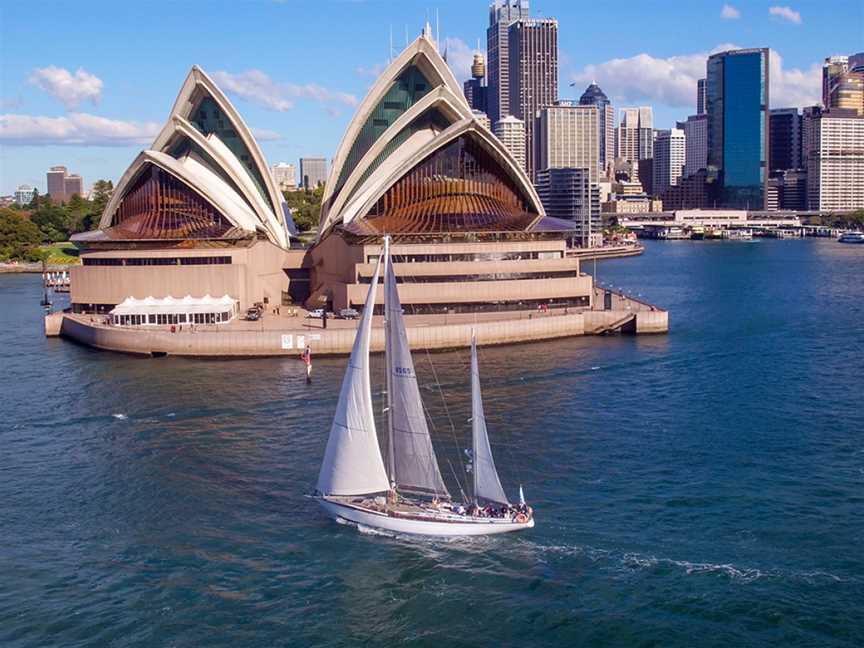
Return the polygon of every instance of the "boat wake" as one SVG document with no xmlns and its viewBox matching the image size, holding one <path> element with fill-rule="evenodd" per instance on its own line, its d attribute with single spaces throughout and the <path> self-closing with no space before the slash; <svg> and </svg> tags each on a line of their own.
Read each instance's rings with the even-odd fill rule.
<svg viewBox="0 0 864 648">
<path fill-rule="evenodd" d="M 123 413 L 116 413 L 112 414 L 112 417 L 119 420 L 126 420 L 128 419 L 128 415 Z"/>
<path fill-rule="evenodd" d="M 732 563 L 693 562 L 685 560 L 679 560 L 634 552 L 620 552 L 586 546 L 570 545 L 555 545 L 547 546 L 539 545 L 527 542 L 541 552 L 577 557 L 583 557 L 595 563 L 608 563 L 617 570 L 630 571 L 647 571 L 669 569 L 678 570 L 685 575 L 722 575 L 735 582 L 748 583 L 763 579 L 776 579 L 801 581 L 810 584 L 817 584 L 821 582 L 847 582 L 851 580 L 823 570 L 802 571 L 773 568 L 766 569 L 736 565 Z"/>
</svg>

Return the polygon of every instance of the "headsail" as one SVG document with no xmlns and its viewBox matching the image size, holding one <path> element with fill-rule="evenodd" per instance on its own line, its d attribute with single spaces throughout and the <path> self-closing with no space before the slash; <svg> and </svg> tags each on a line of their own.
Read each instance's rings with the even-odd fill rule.
<svg viewBox="0 0 864 648">
<path fill-rule="evenodd" d="M 482 499 L 505 504 L 509 503 L 502 487 L 494 462 L 489 442 L 482 402 L 476 344 L 476 340 L 472 332 L 471 361 L 472 417 L 473 456 L 473 470 L 474 496 L 477 500 Z"/>
<path fill-rule="evenodd" d="M 381 263 L 379 259 L 369 290 L 342 385 L 338 402 L 318 480 L 317 491 L 329 495 L 358 495 L 385 491 L 390 489 L 378 442 L 373 413 L 369 371 L 369 353 L 372 318 Z"/>
<path fill-rule="evenodd" d="M 390 427 L 389 433 L 388 462 L 392 479 L 400 489 L 449 496 L 447 489 L 442 478 L 430 436 L 411 356 L 394 272 L 389 253 L 389 239 L 385 239 L 385 270 L 386 348 L 390 407 L 388 420 Z"/>
</svg>

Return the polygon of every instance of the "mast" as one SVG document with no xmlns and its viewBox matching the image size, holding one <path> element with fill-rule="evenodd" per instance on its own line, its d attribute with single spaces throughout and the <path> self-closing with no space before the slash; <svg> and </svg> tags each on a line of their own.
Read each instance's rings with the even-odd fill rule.
<svg viewBox="0 0 864 648">
<path fill-rule="evenodd" d="M 384 312 L 385 356 L 387 404 L 387 432 L 388 436 L 387 453 L 387 461 L 388 475 L 391 483 L 395 483 L 396 479 L 395 464 L 393 416 L 392 387 L 392 353 L 390 349 L 391 335 L 391 319 L 388 313 L 389 302 L 387 292 L 385 288 L 384 303 Z M 391 241 L 389 235 L 385 235 L 383 252 L 384 266 L 384 275 L 386 279 L 391 262 L 389 246 Z"/>
<path fill-rule="evenodd" d="M 471 382 L 472 406 L 472 492 L 475 505 L 479 503 L 478 490 L 479 492 L 478 477 L 479 473 L 478 466 L 479 450 L 478 452 L 477 416 L 484 416 L 479 398 L 474 396 L 479 393 L 479 371 L 477 357 L 475 332 L 472 327 L 471 354 Z"/>
</svg>

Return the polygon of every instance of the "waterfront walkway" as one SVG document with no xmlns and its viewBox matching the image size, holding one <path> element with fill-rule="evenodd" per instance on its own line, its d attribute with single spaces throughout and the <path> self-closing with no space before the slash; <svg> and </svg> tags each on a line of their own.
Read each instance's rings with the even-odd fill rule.
<svg viewBox="0 0 864 648">
<path fill-rule="evenodd" d="M 326 330 L 321 319 L 306 318 L 303 309 L 296 309 L 296 316 L 290 315 L 291 309 L 283 306 L 279 315 L 270 310 L 258 321 L 234 320 L 226 324 L 124 327 L 108 325 L 106 316 L 60 313 L 46 315 L 46 335 L 60 335 L 97 348 L 139 354 L 209 356 L 265 356 L 298 354 L 308 343 L 315 354 L 342 355 L 350 353 L 357 325 L 357 320 L 328 319 Z M 620 329 L 627 323 L 627 333 L 668 333 L 668 312 L 617 293 L 606 297 L 605 289 L 597 288 L 593 308 L 557 308 L 542 312 L 537 310 L 429 315 L 405 315 L 409 341 L 414 348 L 442 349 L 470 346 L 471 332 L 475 328 L 479 344 L 504 344 L 608 332 Z M 377 315 L 373 320 L 372 351 L 384 350 L 383 317 Z"/>
</svg>

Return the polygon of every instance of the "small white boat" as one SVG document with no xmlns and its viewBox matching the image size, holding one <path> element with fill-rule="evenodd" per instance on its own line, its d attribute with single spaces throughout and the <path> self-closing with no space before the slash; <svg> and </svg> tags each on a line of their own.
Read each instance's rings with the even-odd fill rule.
<svg viewBox="0 0 864 648">
<path fill-rule="evenodd" d="M 846 231 L 841 234 L 838 239 L 838 242 L 844 243 L 855 244 L 864 244 L 864 232 L 854 231 Z"/>
<path fill-rule="evenodd" d="M 326 513 L 334 518 L 393 533 L 433 536 L 471 536 L 497 534 L 528 529 L 534 526 L 533 510 L 525 504 L 521 487 L 518 507 L 511 505 L 501 485 L 492 455 L 487 432 L 480 388 L 476 343 L 472 335 L 472 462 L 473 502 L 453 503 L 441 473 L 428 427 L 408 343 L 396 281 L 389 250 L 389 237 L 385 237 L 384 248 L 373 276 L 344 378 L 314 496 Z M 385 353 L 387 372 L 387 462 L 382 455 L 374 420 L 369 365 L 369 352 L 372 317 L 379 274 L 383 264 L 384 270 L 385 319 Z"/>
</svg>

